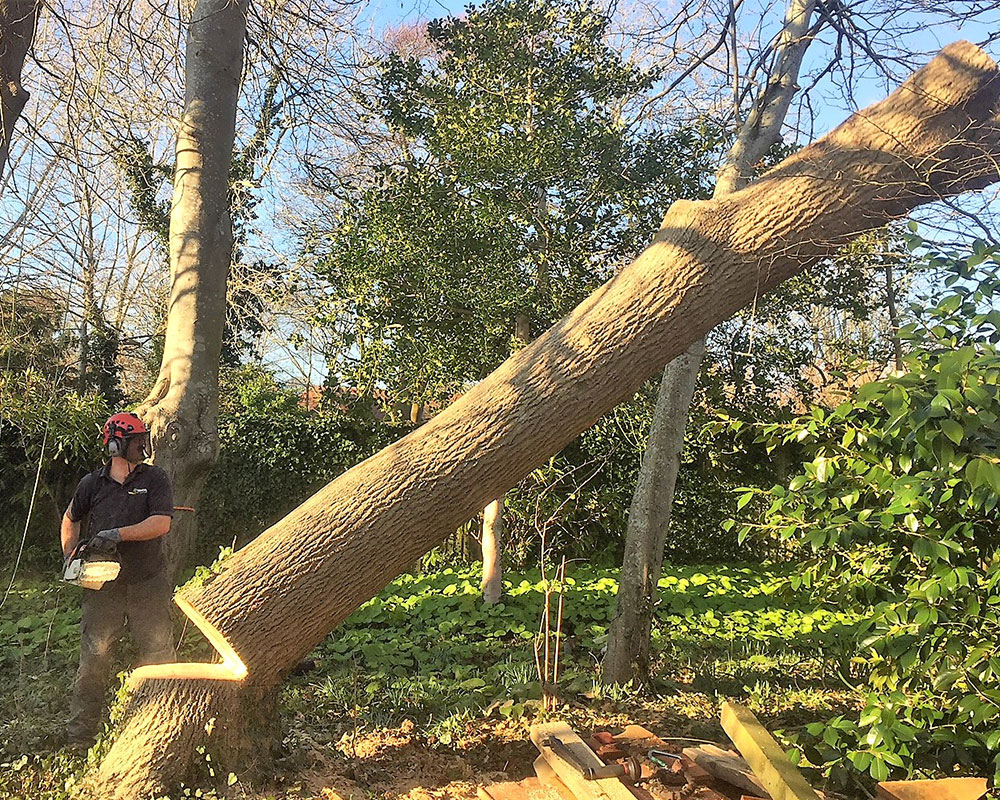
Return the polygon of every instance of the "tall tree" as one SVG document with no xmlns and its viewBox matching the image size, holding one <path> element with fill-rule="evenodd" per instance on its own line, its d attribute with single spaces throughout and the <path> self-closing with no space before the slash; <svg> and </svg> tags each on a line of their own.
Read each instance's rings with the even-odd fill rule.
<svg viewBox="0 0 1000 800">
<path fill-rule="evenodd" d="M 627 125 L 630 108 L 641 105 L 655 78 L 607 46 L 609 18 L 589 2 L 490 0 L 463 17 L 436 21 L 427 26 L 428 53 L 407 59 L 393 52 L 380 65 L 369 105 L 397 143 L 370 172 L 329 187 L 343 199 L 334 226 L 320 221 L 308 255 L 332 284 L 326 323 L 343 334 L 338 351 L 331 353 L 333 380 L 363 388 L 386 387 L 390 404 L 446 400 L 473 383 L 579 302 L 647 241 L 666 199 L 703 197 L 710 146 L 693 126 L 662 132 Z"/>
<path fill-rule="evenodd" d="M 379 165 L 377 183 L 353 185 L 336 226 L 318 244 L 320 270 L 330 277 L 334 292 L 332 323 L 346 333 L 334 373 L 339 381 L 388 390 L 388 404 L 443 402 L 479 379 L 580 301 L 646 241 L 665 199 L 701 197 L 713 138 L 692 126 L 669 129 L 629 125 L 631 115 L 643 104 L 656 76 L 628 61 L 608 45 L 610 18 L 591 2 L 490 0 L 464 17 L 433 22 L 427 27 L 427 48 L 418 56 L 389 55 L 381 66 L 374 105 L 401 147 Z M 483 512 L 484 601 L 495 603 L 500 593 L 503 498 L 494 499 Z"/>
<path fill-rule="evenodd" d="M 28 95 L 21 82 L 21 75 L 25 58 L 32 42 L 41 6 L 40 0 L 3 0 L 0 4 L 0 138 L 0 177 L 7 163 L 13 128 L 27 101 Z"/>
<path fill-rule="evenodd" d="M 689 411 L 705 349 L 705 339 L 699 339 L 664 369 L 647 446 L 628 517 L 624 558 L 614 616 L 610 627 L 607 652 L 602 663 L 602 681 L 608 684 L 624 683 L 634 678 L 641 681 L 647 678 L 652 619 L 670 514 Z M 718 199 L 745 187 L 756 166 L 777 142 L 794 92 L 803 57 L 813 35 L 809 28 L 816 0 L 791 0 L 778 44 L 774 70 L 737 135 L 722 167 L 718 171 L 714 197 Z"/>
<path fill-rule="evenodd" d="M 231 264 L 233 241 L 229 205 L 229 180 L 235 134 L 236 111 L 242 70 L 247 7 L 247 0 L 199 0 L 193 11 L 187 37 L 184 110 L 178 131 L 169 235 L 171 283 L 164 348 L 159 376 L 140 411 L 151 426 L 156 463 L 167 471 L 173 484 L 177 506 L 196 507 L 217 446 L 218 375 L 226 310 L 226 286 Z M 176 575 L 196 528 L 193 517 L 178 515 L 167 543 L 168 568 Z"/>
<path fill-rule="evenodd" d="M 652 245 L 569 314 L 440 414 L 404 438 L 345 473 L 234 556 L 215 579 L 176 600 L 219 651 L 221 663 L 148 666 L 134 673 L 136 705 L 100 768 L 94 784 L 103 797 L 132 799 L 167 792 L 189 767 L 196 747 L 231 756 L 260 749 L 233 741 L 243 734 L 240 699 L 273 685 L 335 626 L 445 535 L 592 424 L 598 416 L 632 395 L 644 379 L 730 314 L 858 235 L 931 200 L 1000 181 L 1000 70 L 981 50 L 965 42 L 948 48 L 887 99 L 854 116 L 823 139 L 791 156 L 745 190 L 707 202 L 675 201 Z"/>
</svg>

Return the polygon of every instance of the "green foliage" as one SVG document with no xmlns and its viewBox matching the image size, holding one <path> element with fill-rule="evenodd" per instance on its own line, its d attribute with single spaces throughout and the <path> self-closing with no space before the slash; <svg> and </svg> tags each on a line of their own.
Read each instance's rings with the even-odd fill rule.
<svg viewBox="0 0 1000 800">
<path fill-rule="evenodd" d="M 944 277 L 945 291 L 911 308 L 912 321 L 900 331 L 911 349 L 903 371 L 866 385 L 832 411 L 817 407 L 790 423 L 764 426 L 761 435 L 771 449 L 796 444 L 806 453 L 799 474 L 768 492 L 746 491 L 739 503 L 758 512 L 742 531 L 788 541 L 805 563 L 791 584 L 813 586 L 822 596 L 877 600 L 856 660 L 871 692 L 859 718 L 812 730 L 817 738 L 805 752 L 818 763 L 833 766 L 844 759 L 877 780 L 927 769 L 1000 769 L 1000 571 L 998 499 L 1000 495 L 1000 315 L 996 308 L 999 263 L 994 252 L 978 242 L 972 254 L 926 252 L 926 261 Z M 911 247 L 928 250 L 926 244 L 913 237 Z"/>
<path fill-rule="evenodd" d="M 169 231 L 170 199 L 163 197 L 165 187 L 172 186 L 174 165 L 158 163 L 154 160 L 150 143 L 131 134 L 119 142 L 113 154 L 115 163 L 122 175 L 129 190 L 132 205 L 140 225 L 152 234 L 161 251 L 161 255 L 166 258 L 169 251 Z"/>
<path fill-rule="evenodd" d="M 337 408 L 306 409 L 297 393 L 279 385 L 273 375 L 254 366 L 222 371 L 218 428 L 221 448 L 204 491 L 199 512 L 201 555 L 209 558 L 219 547 L 232 546 L 235 539 L 241 546 L 282 517 L 329 481 L 394 438 L 396 432 L 352 416 L 348 410 Z"/>
<path fill-rule="evenodd" d="M 684 128 L 664 134 L 627 127 L 621 109 L 642 99 L 656 77 L 628 62 L 606 44 L 609 19 L 588 2 L 491 0 L 460 17 L 432 22 L 427 29 L 429 55 L 418 59 L 389 55 L 379 69 L 372 111 L 401 144 L 401 151 L 382 157 L 373 179 L 347 186 L 340 216 L 329 231 L 318 226 L 306 253 L 333 285 L 326 323 L 340 336 L 333 379 L 369 389 L 385 386 L 391 401 L 442 399 L 488 373 L 515 348 L 515 321 L 522 318 L 534 336 L 551 325 L 646 244 L 672 198 L 702 196 L 716 134 L 708 128 Z"/>
<path fill-rule="evenodd" d="M 84 761 L 77 756 L 47 747 L 46 743 L 64 723 L 70 685 L 78 652 L 78 628 L 80 613 L 77 594 L 80 590 L 51 581 L 44 585 L 19 581 L 6 600 L 0 622 L 0 671 L 6 691 L 0 693 L 0 797 L 57 800 L 67 799 L 82 775 Z"/>
<path fill-rule="evenodd" d="M 312 754 L 318 745 L 337 758 L 333 746 L 347 733 L 416 721 L 426 738 L 444 747 L 477 726 L 526 724 L 539 713 L 534 647 L 546 589 L 560 590 L 543 582 L 537 570 L 508 574 L 504 604 L 490 608 L 481 607 L 478 569 L 446 570 L 430 575 L 402 575 L 327 638 L 315 651 L 316 670 L 290 679 L 280 702 L 291 742 L 301 733 Z M 786 689 L 789 675 L 823 675 L 822 651 L 854 626 L 860 614 L 829 611 L 801 597 L 780 595 L 788 571 L 734 566 L 668 568 L 660 585 L 663 596 L 654 624 L 661 688 L 672 690 L 653 697 L 634 690 L 602 691 L 593 666 L 599 657 L 617 589 L 617 570 L 570 564 L 564 589 L 563 649 L 558 693 L 568 703 L 559 713 L 595 713 L 604 706 L 616 721 L 628 710 L 662 714 L 665 701 L 676 702 L 685 716 L 703 716 L 715 725 L 718 691 L 746 698 L 769 712 L 806 705 L 824 715 L 838 697 L 827 689 Z M 58 747 L 77 654 L 80 589 L 21 575 L 8 601 L 0 626 L 0 681 L 8 690 L 0 694 L 0 797 L 66 799 L 84 772 L 85 758 Z M 185 660 L 207 660 L 207 642 L 189 627 L 181 649 Z M 205 752 L 203 795 L 219 778 Z M 689 735 L 678 717 L 664 735 Z M 107 742 L 107 736 L 91 756 L 91 764 Z M 686 705 L 699 696 L 697 711 Z M 125 669 L 128 653 L 118 664 Z"/>
<path fill-rule="evenodd" d="M 14 293 L 4 295 L 0 304 L 0 453 L 4 466 L 0 473 L 0 495 L 6 503 L 0 523 L 0 542 L 5 552 L 18 553 L 30 514 L 23 556 L 58 563 L 58 522 L 77 482 L 99 459 L 99 426 L 109 413 L 108 397 L 92 387 L 82 394 L 77 390 L 78 378 L 65 366 L 75 355 L 73 338 L 59 335 L 57 322 L 63 311 L 55 295 Z"/>
<path fill-rule="evenodd" d="M 325 677 L 296 690 L 304 712 L 331 719 L 348 712 L 361 713 L 380 724 L 391 724 L 403 717 L 422 718 L 435 714 L 477 710 L 503 717 L 523 715 L 541 695 L 533 653 L 547 587 L 560 591 L 534 570 L 507 574 L 503 603 L 488 608 L 481 605 L 478 569 L 444 570 L 438 573 L 402 576 L 357 612 L 317 649 L 316 655 L 324 664 Z M 660 583 L 662 597 L 654 623 L 654 649 L 688 654 L 779 650 L 787 648 L 816 652 L 856 625 L 859 614 L 811 607 L 776 596 L 783 583 L 781 574 L 742 566 L 669 568 Z M 563 589 L 563 639 L 566 652 L 560 685 L 564 694 L 591 692 L 594 688 L 593 662 L 603 651 L 617 591 L 617 571 L 580 565 L 571 567 Z"/>
</svg>

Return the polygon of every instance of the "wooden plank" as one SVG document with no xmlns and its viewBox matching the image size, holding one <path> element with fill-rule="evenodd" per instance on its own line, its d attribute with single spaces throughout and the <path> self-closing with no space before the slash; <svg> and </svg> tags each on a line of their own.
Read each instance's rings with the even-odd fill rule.
<svg viewBox="0 0 1000 800">
<path fill-rule="evenodd" d="M 562 741 L 585 767 L 599 768 L 605 765 L 598 757 L 566 723 L 560 722 L 533 725 L 530 730 L 530 739 L 560 779 L 578 800 L 636 800 L 629 788 L 617 778 L 605 778 L 594 780 L 586 780 L 578 770 L 541 742 L 553 735 Z"/>
<path fill-rule="evenodd" d="M 722 726 L 773 800 L 817 800 L 818 794 L 808 783 L 803 774 L 792 764 L 779 744 L 748 709 L 738 704 L 724 703 L 722 709 Z"/>
<path fill-rule="evenodd" d="M 539 755 L 534 762 L 534 770 L 540 783 L 550 787 L 564 800 L 576 800 L 575 796 L 559 778 L 553 769 L 548 763 L 543 755 Z"/>
<path fill-rule="evenodd" d="M 880 800 L 978 800 L 987 792 L 987 781 L 983 778 L 948 778 L 945 779 L 883 782 L 878 784 L 876 797 Z"/>
<path fill-rule="evenodd" d="M 702 746 L 684 748 L 682 753 L 698 766 L 716 778 L 757 796 L 768 796 L 767 790 L 761 782 L 753 773 L 747 761 L 735 753 L 721 749 L 713 745 L 700 745 Z"/>
<path fill-rule="evenodd" d="M 567 800 L 552 787 L 544 784 L 534 777 L 518 781 L 510 781 L 500 782 L 478 787 L 477 794 L 480 800 Z M 569 800 L 574 800 L 570 794 Z"/>
</svg>

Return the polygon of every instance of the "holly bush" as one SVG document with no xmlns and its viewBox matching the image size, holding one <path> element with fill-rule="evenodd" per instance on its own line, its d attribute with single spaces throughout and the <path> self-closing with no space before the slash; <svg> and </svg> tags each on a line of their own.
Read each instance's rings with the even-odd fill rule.
<svg viewBox="0 0 1000 800">
<path fill-rule="evenodd" d="M 971 253 L 957 254 L 932 250 L 914 235 L 910 248 L 923 253 L 944 288 L 910 310 L 911 321 L 899 331 L 909 349 L 904 370 L 861 387 L 853 398 L 832 409 L 816 408 L 788 423 L 761 426 L 760 437 L 770 450 L 796 444 L 807 455 L 797 475 L 768 491 L 747 489 L 738 502 L 750 516 L 740 524 L 741 536 L 761 535 L 790 543 L 805 564 L 791 580 L 793 588 L 807 587 L 832 602 L 872 601 L 875 609 L 863 627 L 852 662 L 855 676 L 866 683 L 868 699 L 857 718 L 842 717 L 810 727 L 802 749 L 812 762 L 840 773 L 847 762 L 877 781 L 916 773 L 994 770 L 1000 778 L 1000 494 L 1000 311 L 996 307 L 1000 258 L 981 241 Z"/>
</svg>

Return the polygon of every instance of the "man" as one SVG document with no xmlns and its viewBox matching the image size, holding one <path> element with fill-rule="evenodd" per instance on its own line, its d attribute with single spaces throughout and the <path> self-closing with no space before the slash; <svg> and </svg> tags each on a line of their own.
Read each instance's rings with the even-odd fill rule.
<svg viewBox="0 0 1000 800">
<path fill-rule="evenodd" d="M 64 559 L 71 554 L 82 534 L 92 553 L 118 554 L 121 561 L 120 575 L 97 590 L 83 589 L 80 662 L 75 681 L 67 730 L 68 741 L 78 746 L 90 746 L 100 728 L 105 695 L 110 678 L 115 648 L 126 625 L 139 650 L 140 665 L 175 661 L 170 617 L 171 587 L 167 577 L 160 539 L 169 532 L 174 511 L 171 485 L 163 469 L 142 463 L 149 454 L 149 433 L 142 421 L 133 413 L 118 413 L 109 418 L 103 428 L 103 440 L 108 458 L 104 466 L 82 478 L 61 523 L 61 540 Z"/>
</svg>

